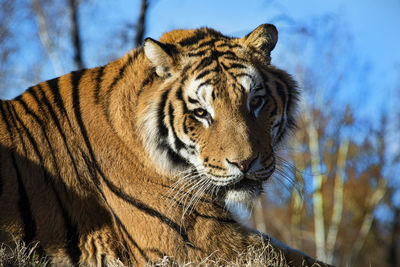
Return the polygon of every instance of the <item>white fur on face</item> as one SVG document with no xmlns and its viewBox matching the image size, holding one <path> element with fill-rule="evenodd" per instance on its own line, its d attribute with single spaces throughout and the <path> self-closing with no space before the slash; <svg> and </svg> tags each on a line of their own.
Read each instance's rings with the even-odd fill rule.
<svg viewBox="0 0 400 267">
<path fill-rule="evenodd" d="M 254 200 L 259 196 L 260 192 L 260 191 L 255 189 L 251 190 L 241 189 L 234 189 L 227 191 L 224 201 L 225 203 L 225 207 L 229 210 L 234 210 L 239 207 L 240 208 L 250 208 L 252 205 Z M 252 191 L 255 190 L 257 191 Z"/>
</svg>

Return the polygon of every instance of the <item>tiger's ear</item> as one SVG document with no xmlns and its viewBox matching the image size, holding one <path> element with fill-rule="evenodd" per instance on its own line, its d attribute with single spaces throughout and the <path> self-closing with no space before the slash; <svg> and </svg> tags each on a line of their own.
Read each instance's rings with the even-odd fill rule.
<svg viewBox="0 0 400 267">
<path fill-rule="evenodd" d="M 270 53 L 274 48 L 277 42 L 278 38 L 278 32 L 275 26 L 271 24 L 263 24 L 259 26 L 253 31 L 241 39 L 245 42 L 243 43 L 247 46 L 250 46 L 256 48 L 256 49 L 267 53 L 267 54 L 269 58 Z"/>
<path fill-rule="evenodd" d="M 172 45 L 159 42 L 151 38 L 146 38 L 144 41 L 144 52 L 146 56 L 154 67 L 158 76 L 163 77 L 169 76 L 174 65 L 174 46 Z"/>
</svg>

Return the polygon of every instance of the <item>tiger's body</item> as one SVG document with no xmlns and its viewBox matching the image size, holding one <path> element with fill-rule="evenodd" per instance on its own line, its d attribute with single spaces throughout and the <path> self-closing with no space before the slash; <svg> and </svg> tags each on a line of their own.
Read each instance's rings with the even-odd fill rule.
<svg viewBox="0 0 400 267">
<path fill-rule="evenodd" d="M 102 67 L 74 72 L 32 87 L 16 99 L 0 102 L 0 241 L 12 245 L 14 239 L 21 239 L 28 243 L 38 240 L 40 249 L 56 266 L 108 266 L 132 264 L 139 267 L 168 255 L 176 262 L 197 261 L 212 254 L 223 259 L 232 260 L 249 246 L 262 246 L 260 235 L 249 231 L 233 220 L 231 214 L 225 207 L 232 203 L 241 202 L 247 204 L 261 192 L 262 184 L 273 172 L 275 164 L 273 149 L 292 125 L 297 93 L 295 84 L 288 74 L 270 65 L 270 51 L 274 48 L 277 37 L 276 29 L 271 25 L 262 25 L 245 38 L 229 38 L 211 29 L 181 30 L 167 33 L 158 41 L 147 39 L 144 45 L 121 58 Z M 293 266 L 312 265 L 315 261 L 294 250 L 275 244 Z"/>
</svg>

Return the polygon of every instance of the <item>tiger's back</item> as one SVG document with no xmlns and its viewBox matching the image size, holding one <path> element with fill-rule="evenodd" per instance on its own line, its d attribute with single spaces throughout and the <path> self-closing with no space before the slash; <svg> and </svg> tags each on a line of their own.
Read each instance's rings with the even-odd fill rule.
<svg viewBox="0 0 400 267">
<path fill-rule="evenodd" d="M 83 115 L 79 101 L 86 98 L 85 92 L 74 86 L 74 79 L 86 75 L 87 83 L 95 83 L 94 78 L 100 68 L 72 73 L 43 83 L 30 88 L 23 94 L 13 100 L 0 102 L 0 140 L 1 148 L 0 175 L 1 179 L 0 196 L 0 240 L 14 246 L 15 240 L 23 240 L 26 245 L 39 240 L 39 249 L 42 254 L 56 255 L 54 263 L 65 263 L 77 264 L 85 254 L 81 247 L 82 243 L 81 237 L 93 238 L 92 250 L 96 248 L 95 238 L 117 240 L 112 231 L 113 220 L 107 207 L 100 200 L 99 194 L 96 190 L 96 183 L 98 183 L 90 172 L 95 171 L 89 162 L 88 149 L 85 144 L 89 136 L 82 135 Z M 116 249 L 105 248 L 101 254 L 108 253 L 116 258 Z M 95 228 L 104 228 L 103 234 L 96 233 Z M 91 258 L 94 252 L 87 251 Z"/>
<path fill-rule="evenodd" d="M 276 42 L 276 29 L 270 25 L 262 25 L 244 38 L 229 38 L 212 29 L 182 30 L 169 32 L 158 41 L 147 39 L 144 46 L 105 66 L 71 73 L 29 88 L 24 94 L 12 100 L 0 102 L 0 241 L 12 244 L 13 239 L 22 239 L 27 243 L 38 241 L 42 253 L 49 256 L 54 264 L 96 266 L 131 264 L 139 265 L 171 255 L 176 262 L 195 261 L 212 254 L 227 260 L 233 260 L 250 245 L 262 246 L 260 235 L 250 232 L 234 221 L 229 211 L 225 207 L 237 202 L 247 205 L 262 192 L 262 182 L 269 178 L 275 167 L 273 147 L 280 142 L 293 124 L 297 92 L 295 84 L 288 74 L 270 65 L 270 53 Z M 295 251 L 276 245 L 292 262 L 314 261 Z"/>
</svg>

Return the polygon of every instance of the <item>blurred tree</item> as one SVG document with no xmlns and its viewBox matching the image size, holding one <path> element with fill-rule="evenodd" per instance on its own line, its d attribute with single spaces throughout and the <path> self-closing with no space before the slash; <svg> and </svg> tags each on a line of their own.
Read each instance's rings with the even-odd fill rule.
<svg viewBox="0 0 400 267">
<path fill-rule="evenodd" d="M 12 32 L 11 23 L 15 13 L 16 6 L 15 1 L 11 0 L 5 0 L 0 2 L 0 82 L 0 95 L 2 95 L 8 88 L 10 84 L 7 79 L 8 73 L 8 64 L 10 64 L 10 57 L 16 50 L 18 46 L 13 41 L 13 37 L 14 33 Z"/>
<path fill-rule="evenodd" d="M 368 70 L 353 57 L 351 51 L 351 38 L 341 31 L 335 17 L 329 16 L 322 18 L 314 18 L 310 24 L 297 24 L 285 16 L 284 20 L 290 22 L 291 35 L 300 34 L 302 40 L 292 45 L 292 52 L 286 54 L 293 72 L 303 91 L 297 130 L 289 139 L 288 148 L 280 146 L 277 170 L 271 183 L 275 182 L 280 188 L 283 184 L 288 190 L 284 192 L 279 188 L 271 192 L 271 184 L 266 184 L 266 194 L 254 212 L 254 224 L 260 231 L 260 224 L 270 234 L 295 247 L 321 259 L 339 266 L 392 266 L 385 260 L 388 252 L 398 245 L 399 239 L 390 243 L 391 235 L 388 231 L 379 231 L 381 223 L 393 230 L 389 221 L 377 217 L 377 211 L 384 203 L 384 199 L 391 199 L 388 183 L 388 169 L 393 168 L 392 155 L 387 141 L 388 123 L 388 115 L 383 114 L 379 121 L 379 112 L 374 116 L 375 122 L 363 119 L 358 109 L 360 103 L 349 103 L 340 96 L 350 85 L 364 87 L 368 81 Z M 281 57 L 277 62 L 286 61 Z"/>
<path fill-rule="evenodd" d="M 149 4 L 148 0 L 141 0 L 141 6 L 140 13 L 137 24 L 136 25 L 135 47 L 140 45 L 143 43 L 145 31 L 146 28 L 145 27 L 146 17 Z"/>
<path fill-rule="evenodd" d="M 78 17 L 79 10 L 78 6 L 80 2 L 79 0 L 69 0 L 68 5 L 69 11 L 71 18 L 71 37 L 74 49 L 74 58 L 75 66 L 79 69 L 83 69 L 84 65 L 82 57 L 82 47 L 80 35 L 80 25 Z"/>
<path fill-rule="evenodd" d="M 59 25 L 55 22 L 58 17 L 50 16 L 47 14 L 51 12 L 47 12 L 42 8 L 45 6 L 51 5 L 48 0 L 31 0 L 32 10 L 36 18 L 38 28 L 38 32 L 39 38 L 48 55 L 51 62 L 53 66 L 56 76 L 59 76 L 65 73 L 64 68 L 62 65 L 60 57 L 60 50 L 55 40 L 59 40 L 59 32 L 55 28 Z M 46 9 L 51 10 L 53 14 L 58 12 L 54 12 L 55 9 Z"/>
</svg>

